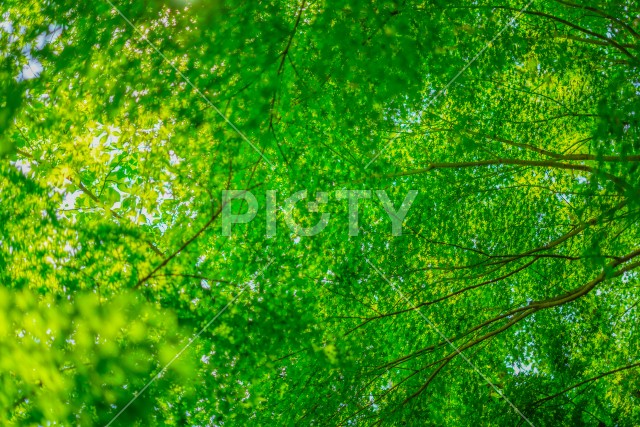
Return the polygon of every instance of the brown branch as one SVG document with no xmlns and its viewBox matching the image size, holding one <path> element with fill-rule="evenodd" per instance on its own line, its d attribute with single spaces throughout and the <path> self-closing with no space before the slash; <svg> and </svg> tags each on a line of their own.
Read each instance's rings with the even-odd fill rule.
<svg viewBox="0 0 640 427">
<path fill-rule="evenodd" d="M 526 10 L 522 12 L 529 15 L 539 16 L 558 22 L 583 33 L 597 38 L 606 42 L 611 46 L 617 49 L 623 54 L 633 60 L 636 64 L 640 64 L 640 60 L 632 54 L 624 47 L 615 41 L 607 37 L 583 27 L 582 27 L 567 20 L 543 12 Z M 510 10 L 517 10 L 519 9 L 505 6 L 496 6 L 496 8 Z"/>
<path fill-rule="evenodd" d="M 423 174 L 433 170 L 444 169 L 459 169 L 477 167 L 513 165 L 537 167 L 543 167 L 567 170 L 574 170 L 587 172 L 593 174 L 600 173 L 614 183 L 621 191 L 634 191 L 633 187 L 625 181 L 609 173 L 597 170 L 587 165 L 583 165 L 569 164 L 551 160 L 526 160 L 506 158 L 493 159 L 461 162 L 437 162 L 431 163 L 425 168 L 416 169 L 397 173 L 381 175 L 372 175 L 374 179 L 416 175 Z"/>
<path fill-rule="evenodd" d="M 173 259 L 177 256 L 196 240 L 206 230 L 210 227 L 217 218 L 226 204 L 222 204 L 210 217 L 208 221 L 193 235 L 187 240 L 176 250 L 167 257 L 157 266 L 149 273 L 141 279 L 138 282 L 133 288 L 137 288 L 155 275 L 155 273 L 164 267 Z"/>
<path fill-rule="evenodd" d="M 587 294 L 599 284 L 608 278 L 617 277 L 640 266 L 640 261 L 632 263 L 617 271 L 610 273 L 614 268 L 627 262 L 640 255 L 640 248 L 608 264 L 597 277 L 586 284 L 559 296 L 533 302 L 525 306 L 519 307 L 481 323 L 458 336 L 438 343 L 397 359 L 379 367 L 376 369 L 384 368 L 388 369 L 393 366 L 404 362 L 409 359 L 434 350 L 447 344 L 453 346 L 452 343 L 474 332 L 482 329 L 500 320 L 513 316 L 507 323 L 500 327 L 471 340 L 456 348 L 447 357 L 454 358 L 463 351 L 473 347 L 505 331 L 522 320 L 539 311 L 544 310 L 569 303 Z M 419 391 L 410 396 L 410 399 L 417 397 L 426 387 L 421 387 Z M 429 377 L 428 383 L 434 378 Z"/>
<path fill-rule="evenodd" d="M 557 160 L 570 161 L 592 161 L 615 162 L 640 162 L 640 155 L 619 156 L 611 155 L 594 155 L 586 153 L 574 154 L 561 154 L 540 148 L 530 144 L 520 143 L 493 135 L 489 135 L 469 130 L 464 130 L 468 133 L 484 137 L 488 139 L 504 143 L 508 145 L 513 146 L 535 152 L 552 158 Z M 575 116 L 573 115 L 562 115 L 565 116 Z"/>
<path fill-rule="evenodd" d="M 583 385 L 613 374 L 638 367 L 640 367 L 640 363 L 635 363 L 630 365 L 602 373 L 594 377 L 584 380 L 564 389 L 559 392 L 533 402 L 531 406 L 538 406 L 546 402 L 562 395 L 571 390 L 579 387 Z"/>
<path fill-rule="evenodd" d="M 496 278 L 472 285 L 466 287 L 433 300 L 420 303 L 409 308 L 382 314 L 368 318 L 362 323 L 348 331 L 345 335 L 347 335 L 360 328 L 370 322 L 378 319 L 396 316 L 405 313 L 417 310 L 423 307 L 429 306 L 446 300 L 453 297 L 477 288 L 498 282 L 510 277 L 529 267 L 539 259 L 537 256 L 533 260 L 508 273 Z"/>
<path fill-rule="evenodd" d="M 640 39 L 640 34 L 635 31 L 630 25 L 619 19 L 601 10 L 594 7 L 580 4 L 576 4 L 571 2 L 560 0 L 554 0 L 561 4 L 575 8 L 583 9 L 591 11 L 603 17 L 619 24 L 636 38 Z"/>
<path fill-rule="evenodd" d="M 306 0 L 302 0 L 301 4 L 299 8 L 296 20 L 287 44 L 285 48 L 281 54 L 282 55 L 282 59 L 279 66 L 277 75 L 278 74 L 279 76 L 282 72 L 284 67 L 285 61 L 289 51 L 292 44 L 293 39 L 298 29 L 301 18 L 304 8 Z"/>
</svg>

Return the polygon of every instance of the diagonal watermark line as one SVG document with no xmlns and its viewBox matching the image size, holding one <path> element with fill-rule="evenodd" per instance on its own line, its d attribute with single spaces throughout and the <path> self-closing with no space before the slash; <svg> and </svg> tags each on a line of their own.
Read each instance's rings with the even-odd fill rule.
<svg viewBox="0 0 640 427">
<path fill-rule="evenodd" d="M 507 24 L 469 61 L 434 97 L 426 104 L 425 110 L 429 108 L 451 85 L 462 74 L 497 40 L 507 28 L 513 24 L 535 0 L 530 0 L 519 12 L 515 14 Z M 374 157 L 372 160 L 367 163 L 364 169 L 367 169 L 370 165 L 376 161 L 381 154 L 400 137 L 395 137 L 388 142 Z"/>
<path fill-rule="evenodd" d="M 178 359 L 202 333 L 206 331 L 217 318 L 226 311 L 227 308 L 240 298 L 240 297 L 249 286 L 250 282 L 248 282 L 241 288 L 240 292 L 217 313 L 200 331 L 196 333 L 180 351 L 155 375 L 153 377 L 143 388 L 139 390 L 129 402 L 104 426 L 109 427 L 139 396 L 143 394 L 149 386 L 162 376 L 162 375 L 174 361 Z M 256 277 L 263 275 L 264 271 L 275 261 L 272 258 Z"/>
<path fill-rule="evenodd" d="M 222 112 L 222 111 L 215 106 L 212 101 L 193 84 L 190 79 L 175 66 L 173 64 L 131 21 L 115 6 L 111 0 L 105 0 L 126 22 L 135 32 L 139 34 L 144 41 L 164 60 L 168 63 L 173 70 L 211 107 L 242 139 L 246 142 L 269 164 L 272 169 L 276 168 L 274 164 L 266 158 L 260 150 L 236 127 L 234 123 L 229 120 Z"/>
<path fill-rule="evenodd" d="M 407 302 L 411 307 L 414 310 L 439 334 L 441 338 L 449 344 L 459 356 L 463 358 L 472 368 L 479 375 L 493 388 L 495 392 L 505 400 L 523 420 L 527 422 L 531 427 L 535 427 L 531 421 L 496 387 L 490 379 L 486 376 L 461 352 L 435 325 L 431 320 L 408 299 L 400 289 L 393 285 L 393 284 L 381 271 L 366 258 L 365 257 L 366 262 L 390 285 L 393 290 L 399 294 L 401 298 Z"/>
</svg>

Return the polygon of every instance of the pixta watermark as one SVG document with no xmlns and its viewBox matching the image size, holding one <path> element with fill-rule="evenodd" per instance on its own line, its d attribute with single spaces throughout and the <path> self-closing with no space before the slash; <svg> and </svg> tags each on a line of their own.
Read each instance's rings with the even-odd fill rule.
<svg viewBox="0 0 640 427">
<path fill-rule="evenodd" d="M 402 235 L 402 224 L 419 191 L 410 190 L 397 209 L 384 190 L 340 190 L 335 193 L 335 199 L 339 202 L 347 201 L 348 209 L 348 224 L 349 236 L 357 236 L 359 232 L 359 225 L 358 216 L 361 199 L 372 199 L 374 193 L 390 219 L 393 237 Z M 316 224 L 310 227 L 304 227 L 298 224 L 294 218 L 293 212 L 299 202 L 307 200 L 308 195 L 307 190 L 298 191 L 278 204 L 278 195 L 276 189 L 265 192 L 266 208 L 266 238 L 275 237 L 277 230 L 276 212 L 280 210 L 287 226 L 294 233 L 300 236 L 314 236 L 322 232 L 330 222 L 330 213 L 326 212 L 321 213 L 320 218 Z M 231 237 L 233 224 L 242 224 L 252 222 L 259 210 L 259 204 L 257 198 L 250 191 L 242 190 L 223 190 L 222 195 L 222 235 Z M 312 212 L 320 212 L 320 206 L 330 203 L 329 193 L 320 191 L 315 194 L 315 198 L 307 201 L 307 211 Z M 246 212 L 237 214 L 232 213 L 232 200 L 244 200 L 248 206 Z"/>
</svg>

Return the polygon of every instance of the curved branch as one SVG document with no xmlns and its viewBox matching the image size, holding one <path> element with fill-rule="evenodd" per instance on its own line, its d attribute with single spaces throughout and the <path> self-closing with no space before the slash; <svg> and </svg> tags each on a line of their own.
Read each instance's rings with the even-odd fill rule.
<svg viewBox="0 0 640 427">
<path fill-rule="evenodd" d="M 594 7 L 578 4 L 573 3 L 568 1 L 560 0 L 554 0 L 561 4 L 575 8 L 583 9 L 588 10 L 597 14 L 605 18 L 617 23 L 625 29 L 636 38 L 640 40 L 640 34 L 635 31 L 630 25 L 619 19 L 601 10 Z"/>
<path fill-rule="evenodd" d="M 621 269 L 611 273 L 614 268 L 640 256 L 640 248 L 622 257 L 618 260 L 613 261 L 606 266 L 597 277 L 584 285 L 562 295 L 544 300 L 539 300 L 488 320 L 457 337 L 445 341 L 418 351 L 383 366 L 384 367 L 393 366 L 394 363 L 401 363 L 411 358 L 447 344 L 453 346 L 453 342 L 476 331 L 507 317 L 515 316 L 505 324 L 465 343 L 456 349 L 443 359 L 454 358 L 465 350 L 471 348 L 500 334 L 531 315 L 539 311 L 544 310 L 569 303 L 587 294 L 603 281 L 609 278 L 617 277 L 640 266 L 640 261 L 629 264 Z M 408 400 L 415 398 L 425 390 L 434 377 L 433 373 L 419 390 L 410 396 Z"/>
<path fill-rule="evenodd" d="M 440 169 L 459 169 L 477 167 L 494 166 L 513 165 L 537 167 L 544 167 L 557 169 L 583 171 L 593 174 L 600 173 L 615 184 L 621 191 L 633 191 L 634 189 L 630 184 L 616 176 L 603 171 L 599 171 L 587 165 L 581 165 L 569 164 L 551 160 L 528 160 L 505 158 L 499 158 L 485 160 L 458 162 L 437 162 L 431 163 L 425 168 L 416 169 L 397 173 L 381 175 L 373 175 L 372 178 L 391 178 L 395 177 L 417 175 Z"/>
<path fill-rule="evenodd" d="M 584 380 L 562 390 L 562 391 L 538 400 L 532 403 L 532 406 L 538 406 L 548 401 L 556 398 L 570 391 L 583 385 L 613 374 L 638 367 L 640 367 L 640 363 L 635 363 L 630 365 L 622 367 L 609 371 L 600 374 L 594 377 Z"/>
</svg>

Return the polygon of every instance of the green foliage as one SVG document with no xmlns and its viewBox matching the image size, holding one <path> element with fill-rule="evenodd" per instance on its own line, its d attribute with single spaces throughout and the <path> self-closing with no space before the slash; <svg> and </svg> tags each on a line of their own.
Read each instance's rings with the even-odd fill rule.
<svg viewBox="0 0 640 427">
<path fill-rule="evenodd" d="M 534 2 L 524 11 L 524 2 L 344 1 L 57 1 L 3 0 L 0 23 L 0 425 L 202 425 L 527 425 L 505 397 L 534 425 L 636 426 L 640 424 L 638 297 L 640 257 L 640 7 L 631 0 Z M 323 211 L 331 214 L 330 226 L 314 237 L 291 234 L 279 209 L 276 236 L 266 238 L 266 190 L 277 191 L 279 202 L 303 189 L 329 192 L 330 201 L 317 212 L 300 204 L 293 215 L 304 227 L 315 224 Z M 347 202 L 336 200 L 337 191 L 384 189 L 397 207 L 411 189 L 419 193 L 404 222 L 402 236 L 392 236 L 391 221 L 377 199 L 360 200 L 359 235 L 349 236 Z M 234 225 L 230 238 L 221 234 L 221 191 L 229 189 L 253 191 L 261 208 L 252 223 Z"/>
</svg>

